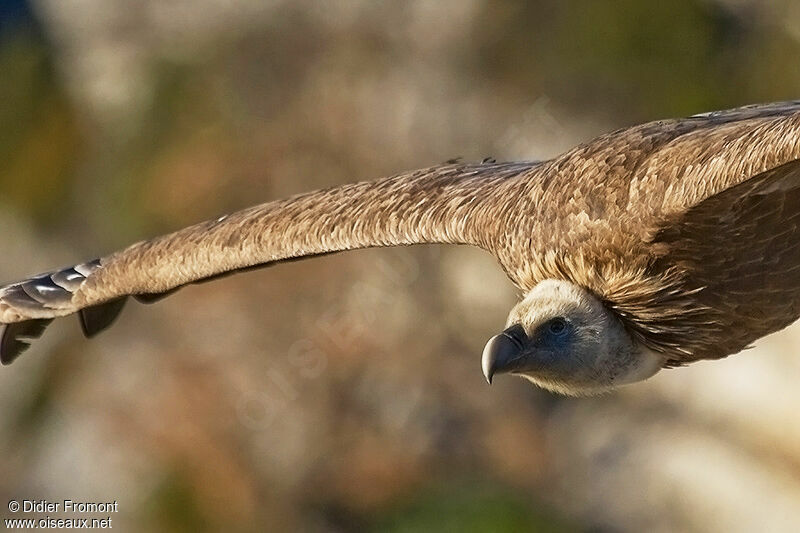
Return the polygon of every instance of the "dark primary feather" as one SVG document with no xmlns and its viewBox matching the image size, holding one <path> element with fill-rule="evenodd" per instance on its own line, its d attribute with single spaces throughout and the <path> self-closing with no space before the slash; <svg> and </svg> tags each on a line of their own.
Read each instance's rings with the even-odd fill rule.
<svg viewBox="0 0 800 533">
<path fill-rule="evenodd" d="M 32 341 L 39 338 L 53 319 L 35 319 L 5 325 L 2 337 L 0 340 L 0 363 L 7 365 L 12 363 L 21 354 L 29 348 Z"/>
<path fill-rule="evenodd" d="M 128 297 L 126 296 L 93 306 L 85 307 L 78 312 L 83 333 L 88 339 L 93 337 L 111 325 L 121 312 L 126 302 Z"/>
<path fill-rule="evenodd" d="M 435 242 L 476 245 L 492 252 L 513 282 L 525 292 L 544 279 L 564 279 L 591 291 L 647 346 L 666 355 L 668 365 L 724 356 L 795 320 L 800 313 L 800 268 L 796 161 L 800 158 L 800 102 L 786 102 L 715 112 L 682 119 L 651 122 L 605 134 L 546 162 L 464 163 L 460 161 L 386 178 L 316 191 L 260 205 L 135 245 L 93 262 L 0 287 L 0 323 L 8 323 L 0 349 L 4 362 L 12 357 L 54 317 L 81 311 L 85 331 L 92 335 L 110 323 L 128 294 L 149 302 L 185 285 L 276 262 L 359 248 Z"/>
</svg>

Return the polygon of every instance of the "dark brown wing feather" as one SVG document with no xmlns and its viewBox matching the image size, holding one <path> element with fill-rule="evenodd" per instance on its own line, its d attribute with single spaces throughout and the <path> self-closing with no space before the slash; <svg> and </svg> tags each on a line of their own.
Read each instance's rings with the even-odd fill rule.
<svg viewBox="0 0 800 533">
<path fill-rule="evenodd" d="M 653 242 L 663 261 L 676 265 L 699 290 L 696 294 L 697 302 L 707 310 L 691 335 L 686 337 L 685 346 L 692 348 L 685 356 L 671 359 L 670 365 L 678 365 L 701 359 L 719 358 L 742 350 L 760 337 L 788 326 L 800 316 L 800 161 L 795 160 L 761 174 L 706 199 L 669 222 L 655 235 Z"/>
</svg>

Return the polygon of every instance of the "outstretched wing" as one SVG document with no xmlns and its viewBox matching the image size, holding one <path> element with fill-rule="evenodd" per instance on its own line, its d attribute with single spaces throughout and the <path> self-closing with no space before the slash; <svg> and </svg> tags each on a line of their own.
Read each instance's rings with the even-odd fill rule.
<svg viewBox="0 0 800 533">
<path fill-rule="evenodd" d="M 800 160 L 793 160 L 711 196 L 666 223 L 653 239 L 654 248 L 661 258 L 685 272 L 697 289 L 696 300 L 706 311 L 696 318 L 696 327 L 682 340 L 687 353 L 669 360 L 668 365 L 678 365 L 701 359 L 715 359 L 740 351 L 762 336 L 786 327 L 800 317 Z"/>
<path fill-rule="evenodd" d="M 0 345 L 0 361 L 7 364 L 15 359 L 44 329 L 52 318 L 79 312 L 84 334 L 91 336 L 108 326 L 121 310 L 126 298 L 131 295 L 142 301 L 153 301 L 186 285 L 277 262 L 359 248 L 430 243 L 468 244 L 491 248 L 495 239 L 504 232 L 504 216 L 491 206 L 503 205 L 502 197 L 509 193 L 508 185 L 538 165 L 530 162 L 502 163 L 489 161 L 479 164 L 450 164 L 412 172 L 371 182 L 363 182 L 309 193 L 265 204 L 192 226 L 168 235 L 138 243 L 104 258 L 0 287 L 0 323 L 7 324 Z"/>
</svg>

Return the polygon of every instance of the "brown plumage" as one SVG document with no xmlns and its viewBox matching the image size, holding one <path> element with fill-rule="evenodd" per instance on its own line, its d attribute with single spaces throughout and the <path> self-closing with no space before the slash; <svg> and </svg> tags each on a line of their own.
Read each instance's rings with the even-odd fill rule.
<svg viewBox="0 0 800 533">
<path fill-rule="evenodd" d="M 787 326 L 800 316 L 800 101 L 739 108 L 676 120 L 652 122 L 603 135 L 549 161 L 469 164 L 456 162 L 373 181 L 341 186 L 264 204 L 144 242 L 95 261 L 0 288 L 0 322 L 7 325 L 0 351 L 4 363 L 14 359 L 52 318 L 80 311 L 85 333 L 92 335 L 113 321 L 128 294 L 146 302 L 190 283 L 277 261 L 359 248 L 427 243 L 451 243 L 476 245 L 494 254 L 512 281 L 533 299 L 511 313 L 510 325 L 520 325 L 503 338 L 515 339 L 511 360 L 497 363 L 497 341 L 483 364 L 488 377 L 497 370 L 521 373 L 543 386 L 571 393 L 591 392 L 654 373 L 632 371 L 645 363 L 631 362 L 623 373 L 621 359 L 639 360 L 638 352 L 662 366 L 677 366 L 700 359 L 714 359 L 738 352 L 762 336 Z M 574 367 L 556 373 L 520 366 L 521 353 L 557 341 L 542 337 L 541 326 L 554 316 L 540 317 L 541 302 L 568 298 L 555 305 L 570 327 L 584 324 L 569 310 L 581 307 L 587 318 L 580 335 L 602 335 L 617 322 L 632 340 L 629 347 L 609 349 L 619 361 L 605 363 L 590 373 L 597 386 L 571 383 Z M 539 285 L 550 279 L 581 289 L 577 293 L 563 285 Z M 551 355 L 570 348 L 546 348 Z M 561 334 L 557 323 L 547 335 Z"/>
</svg>

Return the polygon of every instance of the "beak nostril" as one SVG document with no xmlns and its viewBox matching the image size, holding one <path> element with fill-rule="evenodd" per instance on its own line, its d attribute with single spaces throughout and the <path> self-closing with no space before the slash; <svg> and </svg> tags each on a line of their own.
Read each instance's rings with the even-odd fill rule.
<svg viewBox="0 0 800 533">
<path fill-rule="evenodd" d="M 515 324 L 502 332 L 501 334 L 507 337 L 521 350 L 524 345 L 523 339 L 527 338 L 524 328 L 520 324 Z"/>
<path fill-rule="evenodd" d="M 514 325 L 504 331 L 500 334 L 493 337 L 488 341 L 483 351 L 482 358 L 482 369 L 488 383 L 491 384 L 494 374 L 513 371 L 516 363 L 519 360 L 524 348 L 524 341 L 522 340 L 525 336 L 524 329 L 519 325 Z"/>
</svg>

